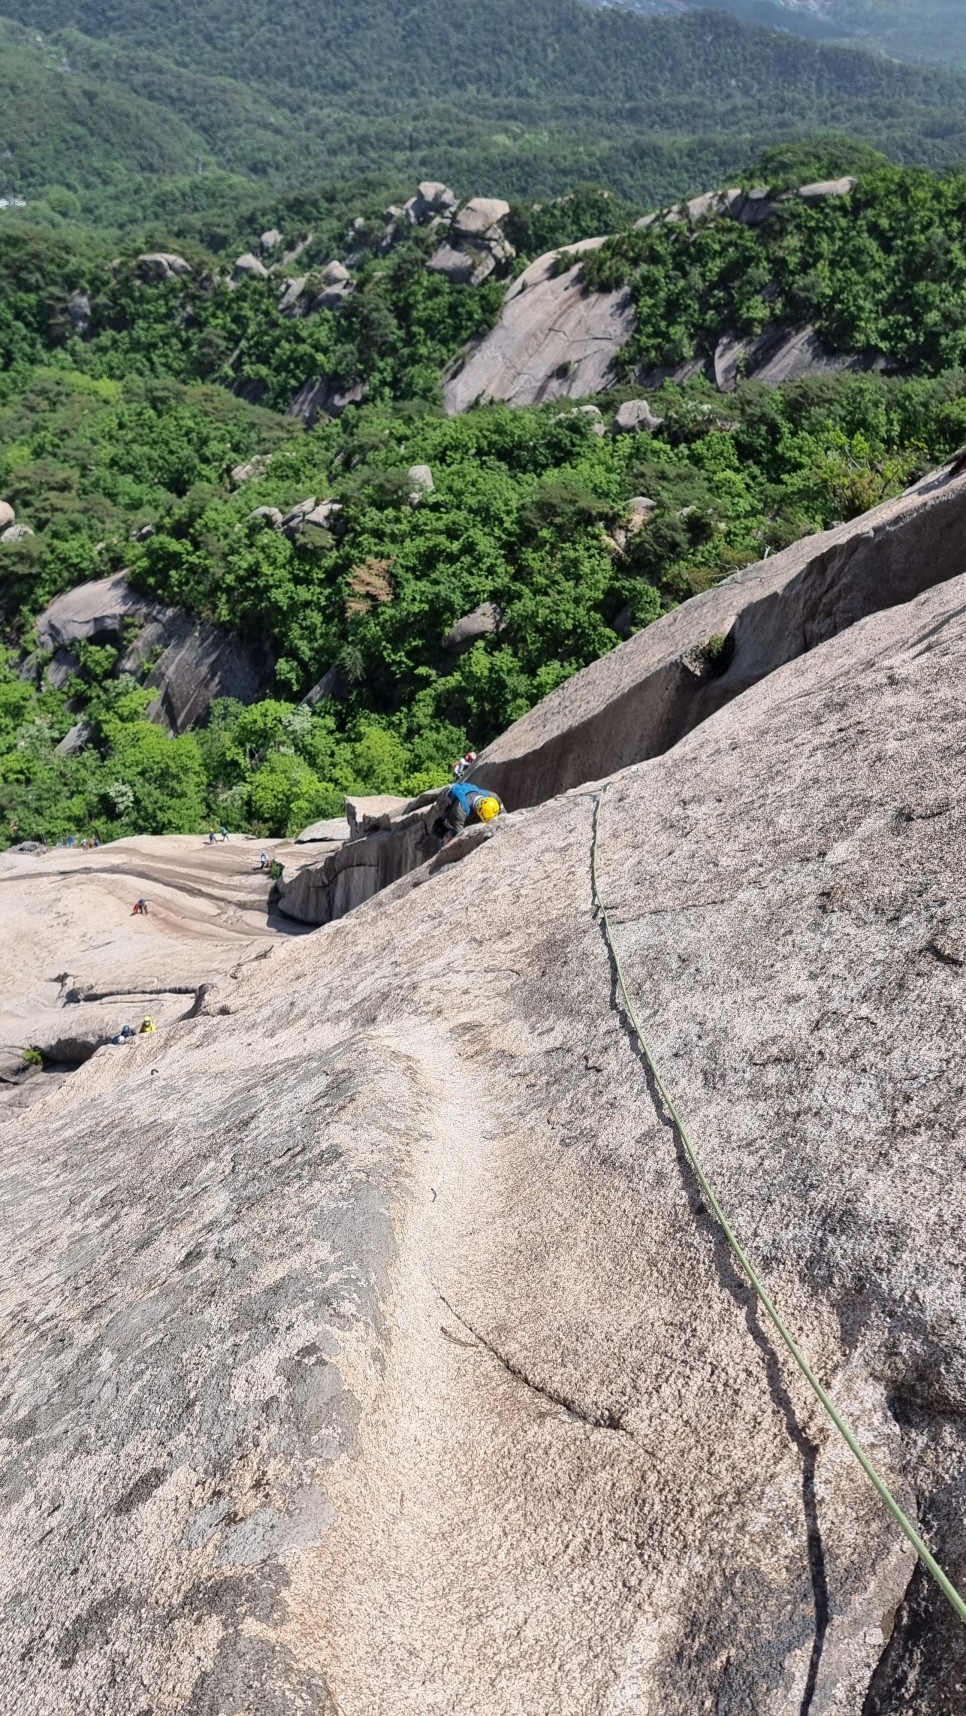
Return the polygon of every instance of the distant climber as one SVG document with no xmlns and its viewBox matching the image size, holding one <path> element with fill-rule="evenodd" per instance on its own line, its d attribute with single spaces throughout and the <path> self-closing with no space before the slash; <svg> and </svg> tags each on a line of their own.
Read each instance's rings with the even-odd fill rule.
<svg viewBox="0 0 966 1716">
<path fill-rule="evenodd" d="M 444 846 L 463 831 L 467 824 L 488 823 L 504 812 L 504 806 L 496 795 L 469 782 L 457 781 L 454 785 L 443 789 L 436 802 L 437 815 L 432 832 L 442 837 Z"/>
<path fill-rule="evenodd" d="M 260 855 L 259 871 L 264 871 L 270 868 L 270 861 L 269 856 L 266 851 L 263 850 Z"/>
<path fill-rule="evenodd" d="M 148 908 L 146 900 L 143 896 L 137 900 L 132 908 L 132 915 L 148 915 Z"/>
<path fill-rule="evenodd" d="M 207 839 L 209 844 L 216 844 L 217 837 L 213 827 L 209 829 Z"/>
<path fill-rule="evenodd" d="M 229 834 L 226 825 L 220 825 L 220 833 L 222 842 L 227 842 L 229 839 Z"/>
<path fill-rule="evenodd" d="M 459 780 L 472 771 L 477 759 L 477 752 L 470 750 L 453 765 L 453 774 L 456 780 Z"/>
<path fill-rule="evenodd" d="M 111 1046 L 121 1045 L 133 1038 L 136 1034 L 134 1029 L 130 1024 L 125 1024 L 117 1035 L 108 1040 Z"/>
<path fill-rule="evenodd" d="M 149 1016 L 145 1016 L 140 1026 L 138 1034 L 148 1034 L 156 1031 L 156 1025 L 153 1019 Z"/>
</svg>

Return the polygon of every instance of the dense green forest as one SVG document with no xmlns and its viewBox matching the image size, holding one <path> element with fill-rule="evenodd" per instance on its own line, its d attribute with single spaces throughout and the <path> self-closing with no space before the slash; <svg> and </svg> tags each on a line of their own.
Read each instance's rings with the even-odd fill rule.
<svg viewBox="0 0 966 1716">
<path fill-rule="evenodd" d="M 788 29 L 813 41 L 846 43 L 882 52 L 905 60 L 966 67 L 966 11 L 959 0 L 823 0 L 819 11 L 803 5 L 800 0 L 717 0 L 723 9 L 752 24 Z M 640 0 L 634 10 L 651 13 L 670 9 L 669 0 Z"/>
<path fill-rule="evenodd" d="M 53 221 L 80 216 L 117 227 L 139 226 L 156 186 L 164 186 L 167 209 L 222 209 L 252 181 L 288 186 L 367 173 L 443 177 L 460 192 L 553 197 L 581 181 L 596 180 L 631 201 L 654 204 L 730 177 L 762 147 L 783 138 L 844 129 L 873 142 L 895 160 L 940 167 L 966 158 L 966 77 L 901 65 L 869 54 L 811 44 L 787 33 L 757 29 L 721 12 L 647 18 L 623 9 L 592 10 L 579 0 L 418 0 L 403 9 L 391 0 L 330 0 L 320 13 L 283 0 L 268 13 L 254 0 L 183 5 L 166 0 L 130 7 L 99 0 L 8 0 L 8 21 L 0 23 L 0 153 L 7 190 L 29 198 L 36 216 Z"/>
<path fill-rule="evenodd" d="M 710 349 L 721 330 L 754 331 L 770 317 L 815 316 L 829 345 L 884 356 L 898 372 L 824 378 L 770 390 L 750 382 L 723 399 L 705 382 L 646 391 L 663 422 L 656 435 L 610 433 L 615 405 L 642 390 L 634 382 L 598 400 L 599 418 L 565 402 L 521 411 L 489 406 L 450 420 L 440 414 L 440 376 L 463 345 L 495 319 L 506 281 L 461 287 L 425 270 L 432 235 L 415 227 L 386 253 L 382 209 L 394 180 L 335 185 L 274 204 L 284 243 L 313 235 L 296 264 L 311 277 L 331 256 L 352 254 L 354 289 L 340 308 L 287 319 L 278 311 L 279 277 L 227 284 L 222 252 L 256 234 L 272 205 L 192 213 L 194 237 L 181 243 L 192 274 L 160 282 L 95 235 L 14 225 L 0 232 L 0 493 L 35 534 L 0 544 L 0 613 L 7 649 L 0 676 L 0 839 L 198 828 L 213 820 L 278 835 L 337 810 L 347 789 L 415 791 L 445 778 L 453 755 L 485 742 L 566 677 L 691 593 L 804 534 L 861 513 L 966 440 L 966 179 L 882 166 L 870 154 L 834 144 L 773 154 L 746 175 L 782 185 L 850 164 L 867 167 L 851 197 L 818 205 L 784 204 L 763 228 L 717 220 L 633 230 L 636 207 L 592 186 L 556 202 L 519 202 L 506 222 L 518 260 L 608 228 L 622 234 L 586 261 L 587 284 L 629 280 L 639 303 L 634 362 Z M 276 661 L 274 694 L 249 708 L 222 700 L 205 728 L 172 740 L 144 717 L 150 693 L 117 669 L 115 649 L 83 646 L 69 682 L 54 689 L 31 643 L 35 615 L 61 589 L 123 569 L 142 592 L 227 625 L 270 648 Z M 363 385 L 364 401 L 307 432 L 283 411 L 302 382 L 320 376 Z M 280 531 L 260 507 L 283 513 L 310 496 L 339 503 L 338 526 Z M 486 601 L 499 609 L 499 627 L 461 652 L 442 643 L 453 623 Z M 57 746 L 81 717 L 90 740 L 72 757 Z M 409 470 L 428 464 L 435 488 L 415 493 Z M 230 472 L 259 453 L 267 463 L 241 484 Z M 302 697 L 326 673 L 328 694 L 311 709 Z M 87 296 L 82 327 L 70 313 L 77 292 Z"/>
</svg>

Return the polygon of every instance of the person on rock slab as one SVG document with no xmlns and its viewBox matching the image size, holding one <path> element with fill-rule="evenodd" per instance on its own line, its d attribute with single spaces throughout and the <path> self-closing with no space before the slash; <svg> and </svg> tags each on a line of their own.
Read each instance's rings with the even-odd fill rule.
<svg viewBox="0 0 966 1716">
<path fill-rule="evenodd" d="M 441 837 L 445 846 L 470 825 L 491 822 L 504 812 L 505 807 L 496 795 L 469 782 L 461 780 L 443 789 L 436 802 L 437 817 L 433 825 L 433 833 Z"/>
</svg>

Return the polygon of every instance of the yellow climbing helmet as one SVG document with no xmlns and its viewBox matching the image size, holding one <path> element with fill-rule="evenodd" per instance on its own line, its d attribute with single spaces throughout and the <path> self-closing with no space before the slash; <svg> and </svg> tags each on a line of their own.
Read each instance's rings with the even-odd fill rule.
<svg viewBox="0 0 966 1716">
<path fill-rule="evenodd" d="M 482 822 L 488 822 L 500 815 L 500 804 L 496 797 L 489 795 L 477 801 L 474 808 L 477 816 Z"/>
<path fill-rule="evenodd" d="M 147 1016 L 143 1019 L 139 1034 L 143 1034 L 155 1031 L 156 1027 L 155 1023 L 151 1017 Z"/>
</svg>

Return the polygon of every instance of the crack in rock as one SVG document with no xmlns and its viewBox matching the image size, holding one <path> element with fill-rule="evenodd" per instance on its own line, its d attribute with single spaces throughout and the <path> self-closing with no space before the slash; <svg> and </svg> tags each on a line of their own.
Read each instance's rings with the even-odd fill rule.
<svg viewBox="0 0 966 1716">
<path fill-rule="evenodd" d="M 450 1313 L 473 1338 L 475 1343 L 491 1355 L 512 1378 L 552 1404 L 563 1409 L 572 1417 L 594 1429 L 618 1432 L 630 1436 L 630 1432 L 619 1415 L 607 1407 L 595 1413 L 585 1408 L 569 1397 L 535 1381 L 524 1371 L 501 1353 L 498 1348 L 455 1308 L 442 1291 L 436 1287 L 437 1296 Z M 450 1339 L 455 1338 L 443 1329 Z"/>
</svg>

